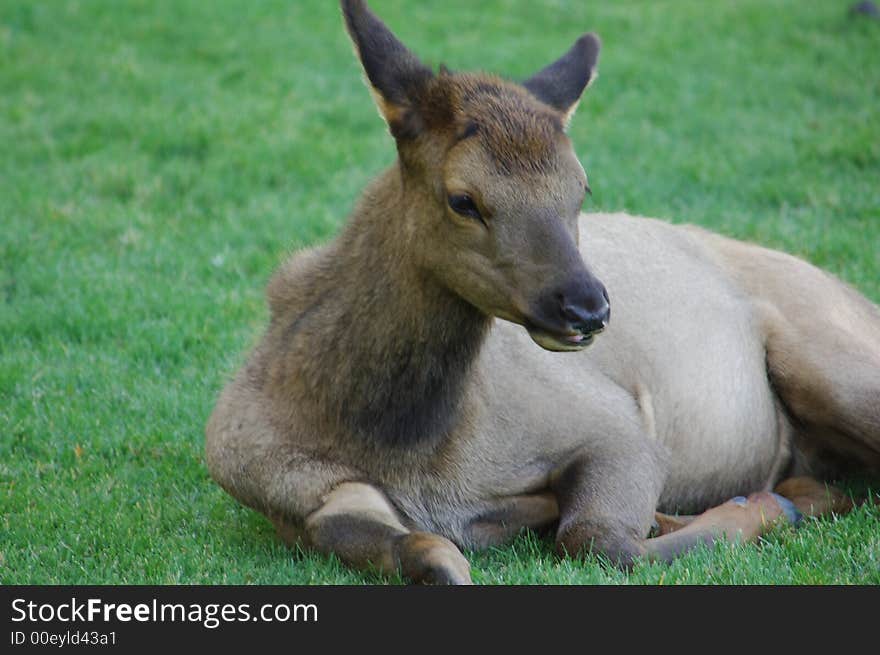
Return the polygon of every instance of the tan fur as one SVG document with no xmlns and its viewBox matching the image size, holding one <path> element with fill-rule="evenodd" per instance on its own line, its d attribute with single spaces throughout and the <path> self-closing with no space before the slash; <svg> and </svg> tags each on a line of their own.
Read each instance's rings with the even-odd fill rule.
<svg viewBox="0 0 880 655">
<path fill-rule="evenodd" d="M 880 312 L 842 283 L 795 258 L 699 230 L 621 214 L 579 214 L 587 179 L 562 129 L 567 111 L 545 105 L 519 86 L 485 75 L 443 74 L 419 82 L 405 106 L 376 94 L 398 140 L 399 161 L 367 188 L 342 233 L 330 244 L 298 253 L 281 267 L 268 286 L 271 324 L 246 364 L 222 394 L 207 427 L 207 461 L 213 477 L 238 500 L 270 516 L 284 539 L 336 554 L 356 567 L 398 568 L 414 580 L 468 582 L 467 563 L 455 546 L 480 547 L 502 542 L 523 527 L 555 529 L 560 551 L 572 554 L 590 546 L 626 564 L 639 554 L 667 559 L 700 542 L 760 534 L 781 511 L 767 492 L 751 495 L 745 505 L 725 503 L 694 521 L 665 521 L 667 535 L 647 541 L 656 510 L 698 513 L 735 495 L 771 489 L 791 470 L 843 463 L 880 471 Z M 561 322 L 551 333 L 533 328 L 536 315 L 576 280 L 582 288 L 607 289 L 613 308 L 612 323 L 590 348 L 571 353 L 546 350 L 574 329 Z M 386 29 L 357 1 L 344 1 L 353 31 Z M 480 209 L 481 221 L 459 215 L 447 206 L 448 193 L 468 193 Z M 372 76 L 383 84 L 381 53 L 371 53 Z"/>
</svg>

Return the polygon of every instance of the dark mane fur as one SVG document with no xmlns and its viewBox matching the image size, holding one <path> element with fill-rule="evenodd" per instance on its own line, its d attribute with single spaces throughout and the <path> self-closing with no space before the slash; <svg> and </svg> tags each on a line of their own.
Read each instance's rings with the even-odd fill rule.
<svg viewBox="0 0 880 655">
<path fill-rule="evenodd" d="M 286 388 L 282 402 L 296 400 L 297 406 L 307 406 L 319 423 L 329 424 L 367 444 L 406 447 L 436 444 L 456 425 L 471 368 L 491 319 L 411 265 L 382 234 L 396 226 L 388 224 L 400 192 L 399 177 L 391 170 L 364 196 L 361 206 L 333 249 L 322 253 L 319 264 L 300 282 L 308 291 L 307 300 L 292 311 L 282 305 L 273 319 L 285 355 L 278 382 Z"/>
</svg>

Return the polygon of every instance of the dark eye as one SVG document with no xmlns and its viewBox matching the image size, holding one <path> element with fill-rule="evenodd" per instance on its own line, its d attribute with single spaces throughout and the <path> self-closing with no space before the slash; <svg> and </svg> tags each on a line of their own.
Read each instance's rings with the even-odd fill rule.
<svg viewBox="0 0 880 655">
<path fill-rule="evenodd" d="M 466 194 L 450 194 L 448 197 L 448 204 L 453 211 L 460 215 L 482 221 L 483 218 L 479 210 L 471 197 Z"/>
</svg>

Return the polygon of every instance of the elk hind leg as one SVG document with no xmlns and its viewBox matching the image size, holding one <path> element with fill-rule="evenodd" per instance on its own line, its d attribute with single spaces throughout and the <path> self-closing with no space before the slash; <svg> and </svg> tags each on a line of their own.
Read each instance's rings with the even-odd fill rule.
<svg viewBox="0 0 880 655">
<path fill-rule="evenodd" d="M 805 457 L 800 470 L 828 477 L 854 468 L 874 474 L 880 472 L 880 309 L 864 296 L 831 275 L 802 260 L 783 253 L 701 232 L 702 236 L 720 256 L 719 262 L 752 298 L 754 311 L 764 336 L 769 377 L 778 395 L 791 416 L 798 433 L 794 444 Z"/>
</svg>

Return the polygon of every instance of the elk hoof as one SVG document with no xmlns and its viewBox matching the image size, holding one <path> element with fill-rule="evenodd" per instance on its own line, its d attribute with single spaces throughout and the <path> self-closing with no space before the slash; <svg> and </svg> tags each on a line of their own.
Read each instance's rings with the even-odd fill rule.
<svg viewBox="0 0 880 655">
<path fill-rule="evenodd" d="M 747 507 L 750 502 L 765 503 L 771 500 L 777 504 L 782 514 L 789 523 L 796 526 L 803 520 L 803 515 L 791 500 L 777 493 L 771 492 L 759 492 L 748 497 L 738 496 L 732 498 L 729 502 L 740 507 Z"/>
<path fill-rule="evenodd" d="M 402 574 L 416 583 L 450 585 L 472 585 L 469 563 L 456 546 L 446 538 L 426 532 L 415 532 L 401 536 L 397 544 L 397 556 Z"/>
<path fill-rule="evenodd" d="M 751 540 L 764 534 L 776 521 L 784 520 L 796 526 L 801 519 L 801 514 L 790 500 L 775 493 L 767 492 L 756 492 L 746 497 L 738 496 L 717 507 L 711 509 L 700 515 L 699 524 L 704 526 L 710 533 L 725 534 L 729 540 L 740 538 Z"/>
<path fill-rule="evenodd" d="M 803 519 L 803 514 L 800 512 L 792 501 L 776 493 L 771 493 L 771 495 L 776 501 L 782 509 L 785 516 L 791 524 L 796 526 L 800 524 Z"/>
</svg>

